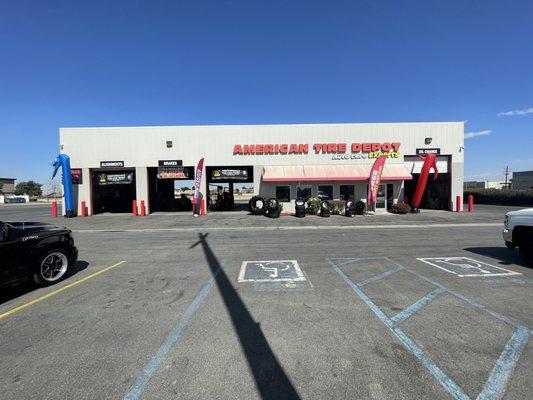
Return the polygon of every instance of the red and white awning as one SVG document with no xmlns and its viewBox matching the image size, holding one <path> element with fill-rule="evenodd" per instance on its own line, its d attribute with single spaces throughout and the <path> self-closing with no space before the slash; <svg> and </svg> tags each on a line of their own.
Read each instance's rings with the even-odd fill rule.
<svg viewBox="0 0 533 400">
<path fill-rule="evenodd" d="M 372 164 L 364 164 L 360 165 L 307 165 L 285 166 L 265 166 L 263 171 L 262 178 L 263 182 L 302 182 L 325 181 L 366 181 L 369 177 Z M 412 176 L 406 167 L 403 163 L 398 163 L 394 164 L 386 164 L 383 169 L 382 180 L 411 180 Z"/>
</svg>

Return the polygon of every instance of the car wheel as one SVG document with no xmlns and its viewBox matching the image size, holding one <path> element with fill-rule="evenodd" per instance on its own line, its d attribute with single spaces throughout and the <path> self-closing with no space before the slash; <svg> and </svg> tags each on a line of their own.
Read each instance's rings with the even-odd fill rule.
<svg viewBox="0 0 533 400">
<path fill-rule="evenodd" d="M 518 238 L 519 244 L 518 242 L 519 252 L 522 259 L 526 264 L 533 265 L 533 230 L 521 230 Z"/>
<path fill-rule="evenodd" d="M 519 252 L 522 259 L 526 264 L 531 265 L 533 266 L 533 249 L 532 247 L 524 246 L 519 246 Z"/>
<path fill-rule="evenodd" d="M 70 265 L 69 259 L 66 252 L 61 249 L 57 249 L 46 252 L 39 259 L 34 272 L 33 279 L 36 284 L 40 286 L 47 286 L 56 283 L 64 277 L 69 269 Z"/>
</svg>

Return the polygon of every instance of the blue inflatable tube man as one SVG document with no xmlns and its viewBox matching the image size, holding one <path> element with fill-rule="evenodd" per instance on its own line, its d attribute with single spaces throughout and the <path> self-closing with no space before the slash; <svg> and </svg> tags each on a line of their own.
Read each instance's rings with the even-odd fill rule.
<svg viewBox="0 0 533 400">
<path fill-rule="evenodd" d="M 56 175 L 58 170 L 61 166 L 62 172 L 62 181 L 64 197 L 65 217 L 67 218 L 76 217 L 76 212 L 74 208 L 74 202 L 72 190 L 72 178 L 70 164 L 70 159 L 68 155 L 64 154 L 59 154 L 55 159 L 52 165 L 54 168 L 52 176 L 52 180 Z"/>
</svg>

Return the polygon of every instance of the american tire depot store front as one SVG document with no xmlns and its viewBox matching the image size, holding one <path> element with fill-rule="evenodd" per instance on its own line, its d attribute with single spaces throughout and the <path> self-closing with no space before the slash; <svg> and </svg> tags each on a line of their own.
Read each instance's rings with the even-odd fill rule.
<svg viewBox="0 0 533 400">
<path fill-rule="evenodd" d="M 205 196 L 209 188 L 222 183 L 246 183 L 254 188 L 254 193 L 266 197 L 276 197 L 284 203 L 284 211 L 293 211 L 295 198 L 321 195 L 336 199 L 366 199 L 367 182 L 371 166 L 378 156 L 388 154 L 378 195 L 377 210 L 386 210 L 391 204 L 412 198 L 422 164 L 419 154 L 437 153 L 438 178 L 434 180 L 430 177 L 420 207 L 453 210 L 456 195 L 462 196 L 464 168 L 464 122 L 438 122 L 431 123 L 311 124 L 285 125 L 160 126 L 142 127 L 60 128 L 60 151 L 70 156 L 73 176 L 73 190 L 79 216 L 81 202 L 85 201 L 90 215 L 107 212 L 132 212 L 132 200 L 144 202 L 147 212 L 174 210 L 174 181 L 194 179 L 194 169 L 200 158 L 205 159 L 201 191 Z"/>
</svg>

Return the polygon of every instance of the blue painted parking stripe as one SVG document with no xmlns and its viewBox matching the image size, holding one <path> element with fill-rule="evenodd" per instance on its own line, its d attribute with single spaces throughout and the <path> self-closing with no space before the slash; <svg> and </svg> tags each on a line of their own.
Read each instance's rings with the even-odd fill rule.
<svg viewBox="0 0 533 400">
<path fill-rule="evenodd" d="M 362 291 L 346 274 L 329 259 L 325 259 L 339 275 L 366 304 L 374 313 L 404 345 L 427 369 L 454 398 L 462 400 L 469 400 L 469 397 L 428 357 L 422 351 L 410 338 L 405 335 L 403 331 L 396 327 L 392 322 Z"/>
<path fill-rule="evenodd" d="M 354 262 L 359 260 L 358 258 L 354 258 L 352 259 L 347 259 L 349 260 L 343 259 L 344 261 L 341 262 L 336 265 L 340 266 Z"/>
<path fill-rule="evenodd" d="M 160 366 L 162 362 L 171 349 L 180 339 L 183 332 L 190 322 L 193 316 L 206 296 L 207 296 L 214 284 L 217 276 L 223 266 L 223 263 L 209 279 L 204 285 L 182 316 L 173 330 L 169 335 L 164 343 L 143 370 L 137 379 L 134 385 L 124 397 L 124 400 L 132 400 L 140 398 L 141 392 Z"/>
<path fill-rule="evenodd" d="M 442 285 L 437 282 L 418 273 L 406 267 L 403 268 L 407 271 L 421 279 L 437 287 L 444 289 L 448 293 L 462 300 L 468 304 L 485 312 L 501 321 L 506 323 L 516 328 L 520 327 L 521 325 L 515 321 L 511 320 L 511 319 L 500 314 L 493 310 L 466 297 L 461 294 L 454 291 Z M 387 257 L 383 258 L 387 260 L 393 262 L 392 260 Z M 395 264 L 402 265 L 397 263 Z"/>
<path fill-rule="evenodd" d="M 393 269 L 387 271 L 381 274 L 377 275 L 356 283 L 359 287 L 363 286 L 371 282 L 376 281 L 382 279 L 399 271 L 403 269 L 404 269 L 404 267 L 400 265 L 396 265 Z"/>
<path fill-rule="evenodd" d="M 401 312 L 392 317 L 391 320 L 393 324 L 397 324 L 409 317 L 438 296 L 440 294 L 445 292 L 444 288 L 438 287 L 437 289 L 416 301 L 416 302 Z"/>
<path fill-rule="evenodd" d="M 491 373 L 491 374 L 482 391 L 478 396 L 476 400 L 491 400 L 500 399 L 502 396 L 520 355 L 531 332 L 525 327 L 521 326 L 516 329 L 511 338 L 505 347 L 496 364 Z"/>
</svg>

